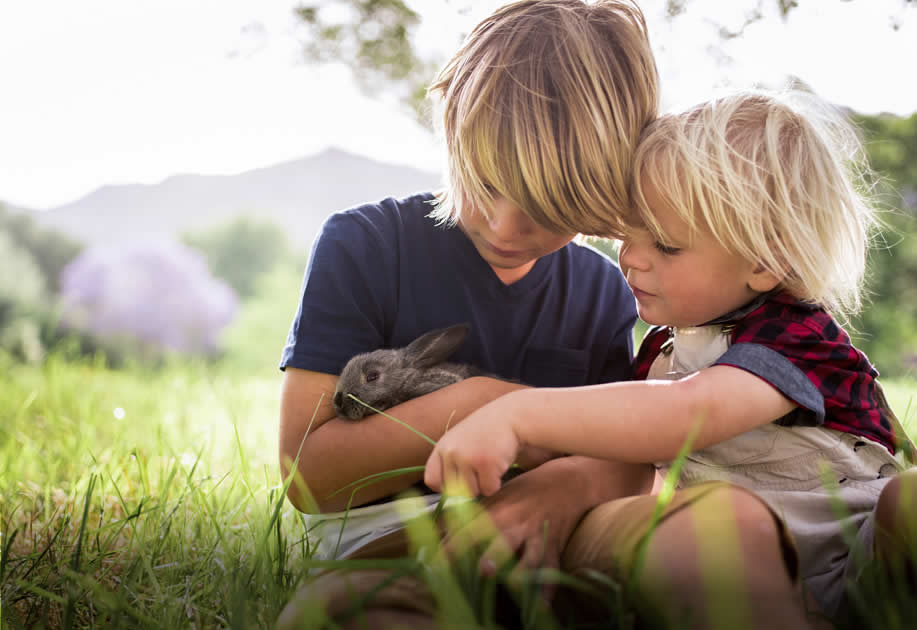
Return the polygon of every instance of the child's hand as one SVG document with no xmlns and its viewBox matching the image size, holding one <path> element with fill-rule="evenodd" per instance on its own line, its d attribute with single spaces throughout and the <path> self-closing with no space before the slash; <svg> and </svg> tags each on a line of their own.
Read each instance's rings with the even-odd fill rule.
<svg viewBox="0 0 917 630">
<path fill-rule="evenodd" d="M 439 491 L 456 483 L 464 483 L 471 496 L 492 495 L 500 489 L 502 476 L 514 462 L 521 445 L 508 415 L 504 412 L 501 398 L 473 413 L 443 435 L 437 443 L 426 464 L 424 482 L 433 489 Z"/>
</svg>

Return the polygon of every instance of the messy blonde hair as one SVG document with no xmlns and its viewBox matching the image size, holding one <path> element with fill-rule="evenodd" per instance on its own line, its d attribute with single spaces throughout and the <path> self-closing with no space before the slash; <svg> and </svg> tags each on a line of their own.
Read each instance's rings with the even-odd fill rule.
<svg viewBox="0 0 917 630">
<path fill-rule="evenodd" d="M 620 234 L 626 207 L 633 153 L 642 128 L 658 113 L 658 78 L 643 15 L 631 0 L 599 0 L 588 5 L 581 0 L 522 0 L 503 7 L 477 25 L 453 59 L 442 69 L 429 91 L 441 98 L 442 130 L 446 140 L 449 186 L 438 197 L 433 216 L 443 223 L 454 223 L 465 209 L 487 213 L 496 195 L 502 195 L 521 208 L 534 222 L 554 232 L 611 235 Z"/>
<path fill-rule="evenodd" d="M 692 229 L 711 233 L 727 250 L 757 264 L 781 280 L 781 286 L 800 299 L 823 306 L 839 316 L 859 311 L 869 240 L 876 221 L 866 182 L 867 166 L 855 130 L 840 112 L 808 93 L 798 91 L 780 94 L 749 90 L 735 93 L 696 106 L 682 113 L 660 117 L 645 130 L 636 153 L 633 175 L 634 223 L 647 228 L 662 244 L 672 244 L 647 204 L 643 188 L 648 184 Z"/>
</svg>

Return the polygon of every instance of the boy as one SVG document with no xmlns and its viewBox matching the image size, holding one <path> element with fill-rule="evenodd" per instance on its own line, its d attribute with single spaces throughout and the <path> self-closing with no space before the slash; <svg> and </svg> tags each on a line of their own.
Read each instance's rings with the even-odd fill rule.
<svg viewBox="0 0 917 630">
<path fill-rule="evenodd" d="M 383 416 L 371 416 L 356 423 L 336 418 L 330 404 L 338 371 L 352 355 L 384 346 L 402 346 L 423 332 L 459 322 L 471 323 L 471 334 L 453 360 L 473 363 L 485 371 L 536 386 L 584 385 L 628 378 L 631 360 L 634 302 L 617 268 L 596 253 L 570 242 L 576 233 L 610 235 L 620 233 L 632 153 L 641 130 L 657 113 L 657 74 L 641 12 L 630 1 L 526 0 L 506 5 L 478 25 L 430 89 L 441 97 L 449 170 L 446 192 L 367 205 L 330 218 L 315 245 L 303 285 L 303 297 L 283 355 L 280 455 L 285 475 L 299 453 L 299 472 L 317 506 L 294 479 L 288 496 L 303 511 L 334 511 L 346 508 L 350 491 L 333 494 L 351 482 L 374 473 L 422 464 L 431 446 Z M 559 458 L 518 477 L 488 505 L 492 516 L 528 564 L 537 563 L 543 549 L 556 559 L 582 513 L 620 489 L 605 462 L 584 458 Z M 435 439 L 475 408 L 520 385 L 489 379 L 472 379 L 396 407 L 390 413 Z M 422 479 L 417 472 L 370 485 L 356 494 L 353 506 L 384 499 Z M 391 519 L 381 525 L 374 505 L 370 533 L 334 542 L 339 554 L 367 553 L 366 544 L 401 525 Z M 541 452 L 523 457 L 525 468 L 544 461 Z M 547 540 L 541 540 L 548 507 L 554 506 Z M 571 495 L 569 488 L 598 480 L 589 491 Z"/>
</svg>

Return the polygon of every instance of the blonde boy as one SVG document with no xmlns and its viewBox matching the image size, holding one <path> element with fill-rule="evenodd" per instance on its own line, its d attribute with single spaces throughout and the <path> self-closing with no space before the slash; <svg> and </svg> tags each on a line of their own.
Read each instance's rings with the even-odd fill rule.
<svg viewBox="0 0 917 630">
<path fill-rule="evenodd" d="M 819 610 L 833 616 L 842 602 L 845 582 L 856 571 L 845 535 L 853 533 L 866 549 L 872 549 L 877 503 L 889 480 L 912 463 L 912 445 L 883 397 L 876 372 L 829 312 L 843 314 L 857 309 L 873 215 L 856 175 L 856 139 L 840 118 L 810 96 L 796 94 L 793 99 L 759 92 L 741 92 L 657 120 L 644 133 L 635 157 L 633 226 L 622 243 L 620 262 L 644 320 L 657 326 L 644 339 L 635 366 L 636 381 L 579 388 L 528 390 L 511 393 L 476 411 L 439 441 L 427 464 L 425 482 L 437 489 L 447 480 L 463 479 L 473 494 L 494 492 L 520 448 L 540 447 L 634 464 L 631 475 L 660 475 L 648 464 L 671 461 L 687 441 L 691 446 L 665 519 L 651 540 L 644 586 L 657 595 L 673 620 L 689 611 L 699 626 L 713 625 L 725 615 L 740 627 L 804 627 L 807 623 L 793 585 L 798 576 Z M 617 573 L 631 566 L 636 541 L 647 529 L 655 497 L 616 500 L 593 511 L 579 528 L 595 537 L 604 532 L 609 550 L 599 568 Z M 599 517 L 617 521 L 616 529 L 589 523 Z M 835 497 L 845 509 L 839 516 Z"/>
</svg>

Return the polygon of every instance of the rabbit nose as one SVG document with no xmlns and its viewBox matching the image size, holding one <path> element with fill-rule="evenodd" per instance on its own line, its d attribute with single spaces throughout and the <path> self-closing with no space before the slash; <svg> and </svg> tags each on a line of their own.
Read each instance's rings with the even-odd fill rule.
<svg viewBox="0 0 917 630">
<path fill-rule="evenodd" d="M 339 408 L 343 405 L 343 392 L 335 392 L 333 399 L 333 403 L 334 407 Z"/>
</svg>

